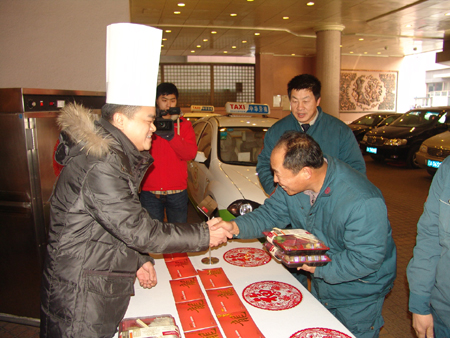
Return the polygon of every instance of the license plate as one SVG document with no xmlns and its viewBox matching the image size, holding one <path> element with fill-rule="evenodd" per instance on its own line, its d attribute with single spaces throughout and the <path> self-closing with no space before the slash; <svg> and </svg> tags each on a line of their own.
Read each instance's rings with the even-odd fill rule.
<svg viewBox="0 0 450 338">
<path fill-rule="evenodd" d="M 377 148 L 371 147 L 366 147 L 366 152 L 374 154 L 377 154 Z"/>
<path fill-rule="evenodd" d="M 438 161 L 431 160 L 427 160 L 427 166 L 430 167 L 435 168 L 439 168 L 439 166 L 440 166 L 442 162 Z"/>
</svg>

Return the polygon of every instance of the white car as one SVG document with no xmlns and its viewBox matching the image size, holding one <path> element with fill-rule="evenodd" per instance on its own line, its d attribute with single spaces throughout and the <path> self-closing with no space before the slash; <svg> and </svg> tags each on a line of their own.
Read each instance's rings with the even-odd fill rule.
<svg viewBox="0 0 450 338">
<path fill-rule="evenodd" d="M 192 123 L 193 123 L 199 119 L 204 117 L 215 116 L 221 116 L 221 114 L 215 113 L 214 112 L 214 106 L 202 105 L 191 105 L 190 110 L 191 111 L 187 113 L 183 113 L 183 117 L 184 117 Z"/>
<path fill-rule="evenodd" d="M 188 193 L 191 201 L 196 207 L 207 196 L 211 197 L 218 203 L 218 215 L 225 220 L 230 220 L 238 216 L 249 212 L 261 205 L 268 196 L 261 187 L 256 171 L 257 158 L 263 147 L 265 132 L 278 120 L 273 118 L 244 116 L 239 117 L 225 116 L 212 116 L 196 121 L 193 125 L 197 140 L 198 150 L 196 158 L 188 163 Z"/>
</svg>

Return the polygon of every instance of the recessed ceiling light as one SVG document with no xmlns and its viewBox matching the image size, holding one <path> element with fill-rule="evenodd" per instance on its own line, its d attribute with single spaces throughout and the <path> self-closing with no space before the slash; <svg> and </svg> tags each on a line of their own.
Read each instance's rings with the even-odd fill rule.
<svg viewBox="0 0 450 338">
<path fill-rule="evenodd" d="M 261 34 L 257 32 L 254 33 L 255 36 L 259 36 Z"/>
<path fill-rule="evenodd" d="M 184 7 L 186 5 L 183 3 L 178 3 L 177 5 L 180 7 Z"/>
<path fill-rule="evenodd" d="M 163 41 L 167 41 L 167 38 L 162 38 Z"/>
<path fill-rule="evenodd" d="M 351 54 L 353 54 L 353 51 L 348 52 Z"/>
<path fill-rule="evenodd" d="M 165 30 L 166 33 L 171 33 L 171 30 Z"/>
<path fill-rule="evenodd" d="M 288 20 L 290 18 L 288 16 L 284 16 L 283 19 L 284 20 Z"/>
<path fill-rule="evenodd" d="M 364 41 L 364 38 L 359 38 L 359 41 Z"/>
<path fill-rule="evenodd" d="M 236 46 L 232 46 L 233 50 L 234 49 L 238 48 Z"/>
<path fill-rule="evenodd" d="M 203 42 L 207 42 L 209 40 L 207 39 L 203 39 Z"/>
<path fill-rule="evenodd" d="M 200 48 L 201 48 L 201 45 L 198 45 L 195 47 Z"/>
<path fill-rule="evenodd" d="M 235 17 L 238 15 L 235 13 L 231 13 L 230 15 L 231 17 Z"/>
<path fill-rule="evenodd" d="M 177 14 L 181 14 L 181 12 L 179 11 L 174 11 L 174 14 L 179 15 Z"/>
<path fill-rule="evenodd" d="M 343 46 L 344 45 L 340 45 L 341 49 Z"/>
<path fill-rule="evenodd" d="M 216 34 L 218 32 L 214 31 L 211 31 L 211 34 Z"/>
<path fill-rule="evenodd" d="M 223 51 L 224 55 L 225 54 L 229 53 L 227 51 Z"/>
<path fill-rule="evenodd" d="M 161 48 L 164 48 L 164 45 L 161 45 Z"/>
<path fill-rule="evenodd" d="M 315 3 L 311 1 L 306 4 L 308 6 L 313 6 Z"/>
<path fill-rule="evenodd" d="M 246 0 L 249 2 L 253 2 L 255 0 Z"/>
<path fill-rule="evenodd" d="M 191 50 L 191 53 L 195 53 L 195 50 Z"/>
<path fill-rule="evenodd" d="M 412 27 L 412 25 L 411 24 L 408 24 L 404 27 L 410 28 L 408 27 Z"/>
<path fill-rule="evenodd" d="M 364 54 L 367 54 L 367 52 L 364 52 Z"/>
<path fill-rule="evenodd" d="M 291 54 L 291 56 L 295 56 L 295 54 Z"/>
<path fill-rule="evenodd" d="M 377 52 L 377 54 L 381 54 L 381 52 Z"/>
<path fill-rule="evenodd" d="M 242 43 L 247 43 L 247 41 L 245 40 L 243 40 Z"/>
</svg>

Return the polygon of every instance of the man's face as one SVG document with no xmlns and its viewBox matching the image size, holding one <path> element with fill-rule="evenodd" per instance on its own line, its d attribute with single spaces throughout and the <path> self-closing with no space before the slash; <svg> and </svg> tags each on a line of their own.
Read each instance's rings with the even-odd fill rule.
<svg viewBox="0 0 450 338">
<path fill-rule="evenodd" d="M 176 107 L 177 103 L 177 99 L 175 95 L 176 94 L 169 94 L 167 95 L 161 95 L 157 98 L 156 103 L 158 107 L 161 111 L 164 111 L 172 107 Z M 171 116 L 167 114 L 167 115 L 161 117 L 165 119 L 169 119 L 172 117 Z"/>
<path fill-rule="evenodd" d="M 308 123 L 312 121 L 317 113 L 316 109 L 320 102 L 320 98 L 316 101 L 312 91 L 308 89 L 295 90 L 294 88 L 291 92 L 290 104 L 292 112 L 296 119 L 301 123 Z"/>
<path fill-rule="evenodd" d="M 282 147 L 276 147 L 272 152 L 270 161 L 272 169 L 274 172 L 274 182 L 279 184 L 282 189 L 285 190 L 288 195 L 294 195 L 300 192 L 307 190 L 306 186 L 307 182 L 302 168 L 296 175 L 290 170 L 283 167 L 283 163 L 285 155 L 286 150 Z"/>
<path fill-rule="evenodd" d="M 152 135 L 156 130 L 154 123 L 155 118 L 156 114 L 155 107 L 150 107 L 144 106 L 136 113 L 132 119 L 128 119 L 124 114 L 123 117 L 123 124 L 121 129 L 124 134 L 129 138 L 139 151 L 149 150 L 151 147 Z"/>
</svg>

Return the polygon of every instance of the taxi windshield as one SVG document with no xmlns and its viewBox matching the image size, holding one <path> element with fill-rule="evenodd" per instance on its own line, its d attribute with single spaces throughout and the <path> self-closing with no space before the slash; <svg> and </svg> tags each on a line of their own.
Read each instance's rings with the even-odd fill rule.
<svg viewBox="0 0 450 338">
<path fill-rule="evenodd" d="M 259 127 L 224 127 L 219 129 L 219 148 L 218 150 L 219 158 L 222 162 L 230 164 L 252 166 L 256 166 L 257 158 L 263 147 L 264 138 L 267 128 Z"/>
<path fill-rule="evenodd" d="M 434 123 L 439 117 L 439 112 L 433 111 L 412 111 L 405 114 L 401 117 L 394 121 L 390 126 L 403 127 L 413 127 L 430 125 Z"/>
</svg>

